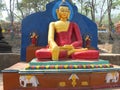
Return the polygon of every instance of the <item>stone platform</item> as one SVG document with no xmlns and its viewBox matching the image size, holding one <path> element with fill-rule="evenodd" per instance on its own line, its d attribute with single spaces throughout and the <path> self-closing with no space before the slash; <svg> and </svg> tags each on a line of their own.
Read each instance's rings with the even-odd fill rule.
<svg viewBox="0 0 120 90">
<path fill-rule="evenodd" d="M 20 62 L 20 54 L 18 53 L 0 53 L 0 70 L 2 70 L 11 66 L 18 62 Z M 100 59 L 108 60 L 109 62 L 116 65 L 120 65 L 120 54 L 111 54 L 105 53 L 101 53 L 100 55 Z"/>
<path fill-rule="evenodd" d="M 11 66 L 18 62 L 20 62 L 20 54 L 12 53 L 0 53 L 0 70 L 2 70 Z"/>
<path fill-rule="evenodd" d="M 108 60 L 109 62 L 116 65 L 120 65 L 120 54 L 116 54 L 106 53 L 101 53 L 100 55 L 100 59 Z"/>
</svg>

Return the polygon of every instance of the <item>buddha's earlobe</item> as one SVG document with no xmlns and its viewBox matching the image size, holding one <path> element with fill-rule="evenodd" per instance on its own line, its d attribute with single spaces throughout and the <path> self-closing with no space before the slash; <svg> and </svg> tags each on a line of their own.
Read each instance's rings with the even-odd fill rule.
<svg viewBox="0 0 120 90">
<path fill-rule="evenodd" d="M 56 11 L 57 17 L 59 19 L 60 19 L 59 12 L 58 8 Z"/>
<path fill-rule="evenodd" d="M 67 18 L 69 21 L 70 17 L 70 10 L 68 12 L 68 16 Z"/>
</svg>

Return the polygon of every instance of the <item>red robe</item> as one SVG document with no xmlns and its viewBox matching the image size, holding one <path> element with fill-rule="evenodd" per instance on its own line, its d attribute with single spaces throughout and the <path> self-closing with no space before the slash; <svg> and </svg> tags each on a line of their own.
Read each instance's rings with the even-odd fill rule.
<svg viewBox="0 0 120 90">
<path fill-rule="evenodd" d="M 82 47 L 82 42 L 83 44 L 82 40 L 82 36 L 81 36 L 79 28 L 76 23 L 71 22 L 68 28 L 68 29 L 67 33 L 66 31 L 57 33 L 56 31 L 55 36 L 55 40 L 59 47 L 60 46 L 68 45 L 72 45 L 75 47 L 73 48 L 78 48 Z M 99 56 L 99 52 L 96 50 L 88 50 L 86 51 L 80 52 L 76 52 L 71 55 L 71 58 L 74 59 L 81 59 L 79 60 L 84 59 L 91 59 L 96 61 L 97 60 Z M 52 57 L 51 52 L 48 48 L 43 49 L 45 48 L 38 50 L 37 50 L 35 54 L 39 61 L 40 60 L 41 62 L 41 58 L 42 59 L 46 60 L 51 58 Z M 63 51 L 62 51 L 59 56 L 60 58 L 64 58 L 67 57 L 67 52 Z"/>
<path fill-rule="evenodd" d="M 69 45 L 73 45 L 75 48 L 80 47 L 82 47 L 82 39 L 79 28 L 76 23 L 71 22 L 70 24 L 67 32 L 63 32 L 55 33 L 55 38 L 56 36 L 55 40 L 59 47 L 60 46 Z"/>
</svg>

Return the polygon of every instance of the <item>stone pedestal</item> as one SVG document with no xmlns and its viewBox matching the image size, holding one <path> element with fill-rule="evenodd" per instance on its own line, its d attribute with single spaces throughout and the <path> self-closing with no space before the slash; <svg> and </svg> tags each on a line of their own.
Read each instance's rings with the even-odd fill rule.
<svg viewBox="0 0 120 90">
<path fill-rule="evenodd" d="M 27 63 L 20 62 L 4 70 L 3 71 L 3 78 L 4 90 L 94 90 L 99 89 L 103 90 L 105 88 L 111 88 L 120 87 L 120 81 L 119 77 L 120 71 L 120 67 L 118 66 L 114 66 L 114 68 L 107 68 L 99 69 L 101 68 L 95 69 L 76 69 L 72 70 L 62 69 L 58 70 L 60 69 L 52 70 L 54 69 L 48 70 L 50 69 L 44 70 L 24 70 L 24 68 L 29 64 Z M 24 80 L 28 80 L 28 78 L 34 80 L 32 84 L 32 82 L 28 83 L 28 82 Z M 116 75 L 114 79 L 112 76 L 112 75 Z M 37 82 L 34 87 L 34 83 L 36 82 L 37 80 Z M 114 80 L 115 78 L 115 82 Z"/>
<path fill-rule="evenodd" d="M 2 40 L 0 40 L 0 53 L 8 53 L 12 52 L 12 48 L 6 41 Z"/>
</svg>

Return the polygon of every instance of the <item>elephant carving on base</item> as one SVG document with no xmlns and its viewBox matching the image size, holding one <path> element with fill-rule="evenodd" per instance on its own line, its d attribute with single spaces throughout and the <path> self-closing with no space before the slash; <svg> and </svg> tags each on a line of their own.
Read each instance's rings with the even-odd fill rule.
<svg viewBox="0 0 120 90">
<path fill-rule="evenodd" d="M 111 83 L 112 82 L 113 83 L 117 83 L 119 80 L 119 74 L 116 70 L 115 72 L 111 72 L 107 73 L 105 80 L 106 80 L 106 83 Z"/>
<path fill-rule="evenodd" d="M 21 75 L 20 78 L 19 76 L 20 86 L 25 87 L 27 87 L 27 84 L 32 84 L 32 87 L 37 87 L 39 83 L 37 77 L 32 75 Z"/>
</svg>

